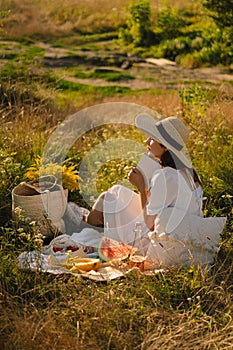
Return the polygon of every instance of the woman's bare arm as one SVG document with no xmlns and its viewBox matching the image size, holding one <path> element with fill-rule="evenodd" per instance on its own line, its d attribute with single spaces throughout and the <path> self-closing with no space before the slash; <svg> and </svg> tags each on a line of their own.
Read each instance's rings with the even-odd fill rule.
<svg viewBox="0 0 233 350">
<path fill-rule="evenodd" d="M 146 211 L 146 206 L 148 199 L 148 192 L 145 187 L 145 184 L 143 176 L 139 170 L 135 167 L 133 167 L 130 172 L 128 176 L 128 178 L 131 184 L 137 188 L 139 192 L 141 201 L 141 206 L 143 210 L 144 220 L 148 228 L 152 231 L 154 227 L 154 222 L 156 215 L 148 215 Z"/>
</svg>

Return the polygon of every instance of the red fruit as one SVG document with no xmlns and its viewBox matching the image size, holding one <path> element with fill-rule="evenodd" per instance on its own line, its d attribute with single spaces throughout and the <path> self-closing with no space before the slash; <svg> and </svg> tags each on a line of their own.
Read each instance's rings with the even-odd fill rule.
<svg viewBox="0 0 233 350">
<path fill-rule="evenodd" d="M 55 246 L 53 248 L 54 253 L 55 252 L 63 251 L 62 250 L 62 248 Z"/>
<path fill-rule="evenodd" d="M 136 248 L 133 247 L 122 242 L 119 242 L 107 237 L 103 237 L 100 243 L 99 250 L 98 248 L 98 253 L 101 259 L 105 261 L 108 261 L 114 259 L 124 259 L 128 257 L 131 254 L 135 253 L 136 249 Z"/>
<path fill-rule="evenodd" d="M 78 250 L 79 248 L 75 246 L 68 246 L 66 249 L 68 252 L 69 250 L 73 252 Z"/>
</svg>

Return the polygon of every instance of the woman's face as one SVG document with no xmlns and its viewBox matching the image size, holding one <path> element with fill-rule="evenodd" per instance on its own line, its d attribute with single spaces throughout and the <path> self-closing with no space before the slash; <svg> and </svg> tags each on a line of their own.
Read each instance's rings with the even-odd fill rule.
<svg viewBox="0 0 233 350">
<path fill-rule="evenodd" d="M 147 146 L 147 151 L 152 153 L 153 154 L 155 158 L 161 159 L 161 157 L 166 150 L 167 149 L 158 142 L 152 138 L 150 137 L 148 137 L 145 142 L 146 142 Z"/>
</svg>

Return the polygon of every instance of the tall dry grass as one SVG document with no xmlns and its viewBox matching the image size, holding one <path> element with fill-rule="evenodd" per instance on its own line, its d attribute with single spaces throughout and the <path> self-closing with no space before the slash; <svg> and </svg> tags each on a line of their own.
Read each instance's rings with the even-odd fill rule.
<svg viewBox="0 0 233 350">
<path fill-rule="evenodd" d="M 66 35 L 72 31 L 81 33 L 114 31 L 124 24 L 129 14 L 127 8 L 132 2 L 131 0 L 116 0 L 112 2 L 108 0 L 100 0 L 96 1 L 90 0 L 42 0 L 34 1 L 26 0 L 22 1 L 18 0 L 2 0 L 0 3 L 0 11 L 9 11 L 9 15 L 1 20 L 3 29 L 4 36 L 9 38 L 30 37 L 36 35 L 45 39 L 54 36 Z M 179 1 L 170 0 L 165 2 L 157 0 L 151 1 L 152 19 L 152 24 L 156 17 L 159 9 L 166 3 L 182 8 L 192 5 L 192 1 L 177 0 Z"/>
<path fill-rule="evenodd" d="M 124 8 L 130 1 L 115 0 L 114 4 L 105 0 L 96 1 L 86 0 L 61 1 L 63 0 L 42 0 L 34 2 L 27 0 L 25 1 L 15 0 L 3 2 L 0 9 L 10 9 L 9 16 L 2 20 L 5 32 L 8 37 L 14 38 L 26 36 L 31 36 L 40 34 L 41 36 L 62 35 L 74 30 L 78 32 L 101 32 L 107 29 L 114 30 L 124 22 L 125 12 Z"/>
<path fill-rule="evenodd" d="M 228 277 L 232 272 L 232 260 L 230 269 L 223 269 L 220 279 L 219 270 L 215 271 L 210 275 L 203 273 L 199 275 L 191 271 L 183 271 L 175 270 L 152 276 L 145 277 L 137 274 L 130 274 L 123 279 L 104 283 L 98 283 L 73 277 L 51 277 L 38 273 L 36 277 L 19 270 L 22 282 L 16 294 L 12 291 L 5 295 L 0 306 L 1 314 L 0 344 L 2 350 L 15 350 L 19 349 L 38 350 L 46 349 L 53 350 L 86 350 L 91 348 L 95 350 L 109 349 L 120 350 L 155 350 L 159 349 L 174 350 L 180 348 L 185 350 L 192 349 L 196 350 L 231 349 L 233 337 L 232 306 L 232 280 Z M 18 276 L 15 270 L 14 277 Z"/>
</svg>

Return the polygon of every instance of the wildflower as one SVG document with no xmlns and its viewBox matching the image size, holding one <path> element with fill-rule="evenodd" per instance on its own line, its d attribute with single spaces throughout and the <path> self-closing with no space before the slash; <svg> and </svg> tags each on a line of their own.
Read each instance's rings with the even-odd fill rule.
<svg viewBox="0 0 233 350">
<path fill-rule="evenodd" d="M 36 221 L 32 221 L 28 224 L 31 226 L 36 226 Z"/>
<path fill-rule="evenodd" d="M 14 213 L 17 218 L 20 219 L 22 218 L 22 208 L 21 207 L 17 207 L 14 209 Z"/>
<path fill-rule="evenodd" d="M 18 233 L 24 233 L 24 229 L 21 227 L 20 226 L 17 230 Z"/>
<path fill-rule="evenodd" d="M 78 171 L 75 166 L 74 164 L 69 165 L 65 164 L 61 165 L 57 163 L 48 163 L 44 165 L 41 164 L 41 158 L 37 157 L 34 162 L 27 170 L 25 174 L 25 177 L 33 181 L 38 181 L 39 177 L 42 176 L 48 175 L 52 175 L 58 178 L 62 177 L 62 183 L 63 187 L 71 191 L 74 191 L 79 189 L 79 182 L 81 179 L 79 176 Z"/>
</svg>

